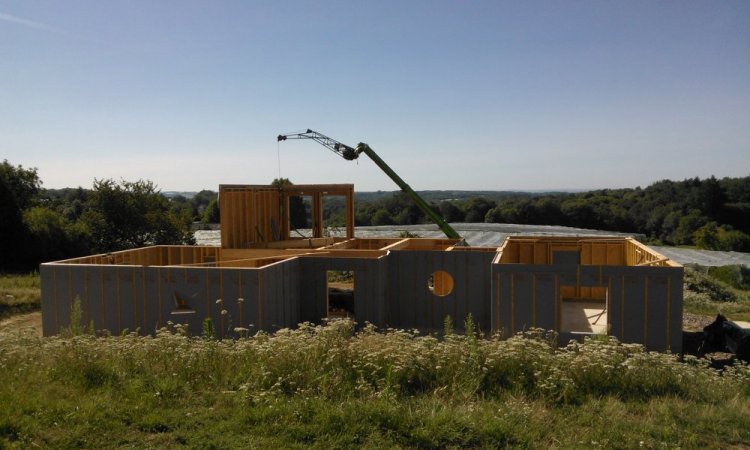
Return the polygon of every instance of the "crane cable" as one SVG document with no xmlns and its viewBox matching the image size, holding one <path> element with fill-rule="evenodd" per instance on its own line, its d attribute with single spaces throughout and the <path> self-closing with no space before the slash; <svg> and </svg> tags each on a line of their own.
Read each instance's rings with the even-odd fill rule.
<svg viewBox="0 0 750 450">
<path fill-rule="evenodd" d="M 280 143 L 281 142 L 277 141 L 277 155 L 278 171 L 279 175 L 278 179 L 281 180 L 281 168 L 280 149 Z"/>
</svg>

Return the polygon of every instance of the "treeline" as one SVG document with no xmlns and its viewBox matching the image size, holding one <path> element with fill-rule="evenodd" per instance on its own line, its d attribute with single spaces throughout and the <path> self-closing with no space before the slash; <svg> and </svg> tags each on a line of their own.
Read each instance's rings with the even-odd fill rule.
<svg viewBox="0 0 750 450">
<path fill-rule="evenodd" d="M 557 225 L 643 234 L 653 243 L 675 245 L 692 245 L 706 249 L 750 252 L 750 177 L 717 179 L 712 177 L 705 179 L 694 178 L 681 181 L 659 181 L 645 188 L 598 190 L 580 193 L 557 193 L 529 194 L 513 193 L 498 200 L 481 196 L 460 200 L 446 200 L 430 203 L 449 222 L 476 222 Z M 357 201 L 355 216 L 356 225 L 403 225 L 425 223 L 427 218 L 404 193 L 396 193 L 388 197 L 369 202 Z"/>
<path fill-rule="evenodd" d="M 95 180 L 91 189 L 77 188 L 53 190 L 43 188 L 36 169 L 12 165 L 6 160 L 0 166 L 0 271 L 34 270 L 41 262 L 160 244 L 189 244 L 195 242 L 189 225 L 194 222 L 217 223 L 219 219 L 218 194 L 204 189 L 191 197 L 180 195 L 165 197 L 151 181 Z M 706 249 L 750 252 L 750 176 L 742 178 L 663 180 L 644 188 L 599 190 L 580 193 L 549 193 L 428 191 L 420 194 L 449 222 L 477 222 L 556 225 L 644 234 L 652 243 L 674 245 L 691 245 Z M 429 220 L 409 197 L 402 193 L 356 193 L 355 200 L 355 222 L 357 226 L 380 225 L 404 225 L 424 223 Z M 310 228 L 310 199 L 294 198 L 289 201 L 292 228 Z M 343 200 L 332 197 L 324 202 L 324 219 L 326 226 L 336 227 L 344 225 Z M 274 186 L 292 183 L 286 179 L 273 180 Z"/>
<path fill-rule="evenodd" d="M 135 182 L 106 180 L 95 180 L 91 189 L 44 190 L 36 169 L 12 165 L 6 159 L 0 166 L 0 272 L 34 270 L 42 262 L 158 244 L 192 244 L 194 240 L 190 227 L 191 222 L 201 217 L 209 221 L 218 221 L 218 208 L 215 192 L 203 191 L 191 199 L 180 197 L 167 199 L 152 182 L 140 180 Z"/>
</svg>

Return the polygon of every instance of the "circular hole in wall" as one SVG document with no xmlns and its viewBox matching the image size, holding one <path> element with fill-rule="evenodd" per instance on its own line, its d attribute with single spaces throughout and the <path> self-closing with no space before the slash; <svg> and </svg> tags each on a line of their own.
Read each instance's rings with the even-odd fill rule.
<svg viewBox="0 0 750 450">
<path fill-rule="evenodd" d="M 435 295 L 441 297 L 449 295 L 454 290 L 454 281 L 452 276 L 447 272 L 443 270 L 437 270 L 430 275 L 427 284 L 428 289 Z"/>
</svg>

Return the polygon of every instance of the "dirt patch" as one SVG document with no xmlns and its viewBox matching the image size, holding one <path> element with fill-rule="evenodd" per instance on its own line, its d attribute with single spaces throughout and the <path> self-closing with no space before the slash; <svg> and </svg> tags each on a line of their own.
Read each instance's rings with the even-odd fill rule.
<svg viewBox="0 0 750 450">
<path fill-rule="evenodd" d="M 686 331 L 693 331 L 691 332 L 703 331 L 703 328 L 710 324 L 714 322 L 715 318 L 716 317 L 699 315 L 685 312 L 683 315 L 683 330 Z"/>
<path fill-rule="evenodd" d="M 40 311 L 30 313 L 15 315 L 0 321 L 0 334 L 4 334 L 16 332 L 31 328 L 38 336 L 42 336 L 42 317 Z"/>
</svg>

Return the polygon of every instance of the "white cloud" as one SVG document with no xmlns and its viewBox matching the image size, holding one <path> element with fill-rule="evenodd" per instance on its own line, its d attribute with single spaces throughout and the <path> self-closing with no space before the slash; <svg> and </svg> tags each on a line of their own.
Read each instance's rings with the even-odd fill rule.
<svg viewBox="0 0 750 450">
<path fill-rule="evenodd" d="M 36 29 L 57 33 L 65 34 L 65 32 L 61 30 L 51 26 L 42 23 L 29 20 L 21 18 L 8 14 L 0 12 L 0 21 L 4 21 L 13 23 Z"/>
</svg>

